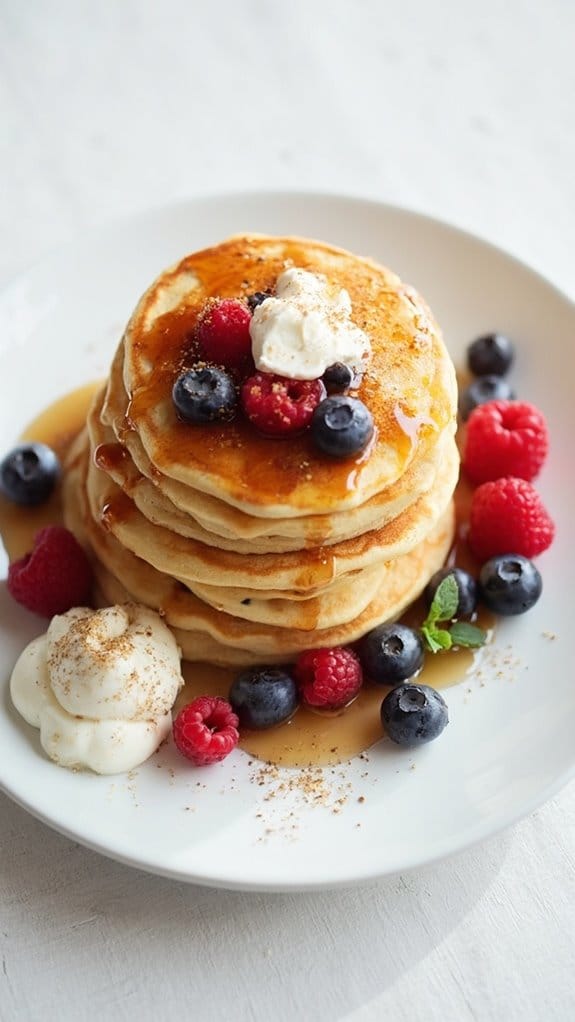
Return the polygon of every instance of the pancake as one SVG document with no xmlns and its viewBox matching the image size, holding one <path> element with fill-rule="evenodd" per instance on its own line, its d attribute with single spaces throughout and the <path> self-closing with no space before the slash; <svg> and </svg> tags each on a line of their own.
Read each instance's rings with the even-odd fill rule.
<svg viewBox="0 0 575 1022">
<path fill-rule="evenodd" d="M 304 649 L 352 642 L 380 622 L 395 618 L 417 596 L 444 561 L 454 536 L 453 494 L 458 474 L 455 373 L 438 327 L 422 298 L 390 271 L 372 261 L 312 240 L 246 235 L 188 256 L 158 277 L 139 302 L 120 341 L 104 388 L 95 398 L 84 429 L 69 453 L 63 484 L 65 521 L 91 553 L 99 602 L 135 601 L 158 610 L 173 630 L 185 658 L 227 665 L 287 662 Z M 358 456 L 330 459 L 315 447 L 309 430 L 280 439 L 262 436 L 239 410 L 232 420 L 193 426 L 178 419 L 171 396 L 174 380 L 200 356 L 195 328 L 206 301 L 272 290 L 280 273 L 292 266 L 329 279 L 329 285 L 349 292 L 354 325 L 368 335 L 372 354 L 348 393 L 363 400 L 374 420 L 374 437 Z"/>
<path fill-rule="evenodd" d="M 300 549 L 307 546 L 327 545 L 383 525 L 398 515 L 420 495 L 429 489 L 443 460 L 444 449 L 455 437 L 455 420 L 451 421 L 439 437 L 420 443 L 417 454 L 403 477 L 390 487 L 348 510 L 333 514 L 328 510 L 324 513 L 268 519 L 250 514 L 213 496 L 195 490 L 164 475 L 150 462 L 135 430 L 123 427 L 129 402 L 119 373 L 121 345 L 111 372 L 103 404 L 97 403 L 88 421 L 96 461 L 123 488 L 129 488 L 142 512 L 151 520 L 208 542 L 207 533 L 214 534 L 214 545 L 243 552 L 277 552 Z M 162 522 L 162 507 L 171 521 Z M 133 473 L 134 465 L 141 477 L 135 490 L 137 474 Z M 114 383 L 120 381 L 119 394 Z M 177 515 L 180 525 L 174 524 Z M 145 479 L 152 485 L 145 487 Z"/>
<path fill-rule="evenodd" d="M 432 442 L 456 419 L 456 386 L 454 369 L 431 313 L 417 293 L 402 283 L 397 276 L 372 261 L 315 241 L 250 235 L 237 237 L 188 257 L 160 276 L 141 299 L 126 329 L 123 380 L 130 403 L 123 421 L 115 424 L 118 432 L 135 430 L 150 462 L 159 472 L 196 491 L 211 494 L 248 513 L 270 519 L 325 512 L 326 498 L 333 513 L 356 506 L 400 480 L 423 443 Z M 235 296 L 272 289 L 279 274 L 291 264 L 328 277 L 332 283 L 349 291 L 355 321 L 371 337 L 372 357 L 357 392 L 373 415 L 377 434 L 367 456 L 340 465 L 315 452 L 308 435 L 292 437 L 285 443 L 259 435 L 240 415 L 231 423 L 191 427 L 178 419 L 170 396 L 173 384 L 180 371 L 198 357 L 193 344 L 194 329 L 207 298 Z"/>
<path fill-rule="evenodd" d="M 454 444 L 433 487 L 400 515 L 383 527 L 335 544 L 291 552 L 246 555 L 205 544 L 149 522 L 141 513 L 128 494 L 88 459 L 85 482 L 91 516 L 113 534 L 125 547 L 157 568 L 182 581 L 193 589 L 195 583 L 214 584 L 244 588 L 246 597 L 263 590 L 273 595 L 289 590 L 318 592 L 341 576 L 374 563 L 393 559 L 412 548 L 425 537 L 431 523 L 435 522 L 451 499 L 457 478 L 459 461 Z"/>
<path fill-rule="evenodd" d="M 132 601 L 157 609 L 174 633 L 185 659 L 227 666 L 290 662 L 301 650 L 326 645 L 343 645 L 354 641 L 378 623 L 396 618 L 422 591 L 430 577 L 445 561 L 453 539 L 454 515 L 452 501 L 423 541 L 407 554 L 381 566 L 381 582 L 373 598 L 351 621 L 338 626 L 323 628 L 317 626 L 319 604 L 310 603 L 304 629 L 255 623 L 218 610 L 201 600 L 180 583 L 133 554 L 94 521 L 87 508 L 81 480 L 81 460 L 77 457 L 66 473 L 63 483 L 67 524 L 91 553 L 97 582 L 97 591 L 102 605 Z"/>
</svg>

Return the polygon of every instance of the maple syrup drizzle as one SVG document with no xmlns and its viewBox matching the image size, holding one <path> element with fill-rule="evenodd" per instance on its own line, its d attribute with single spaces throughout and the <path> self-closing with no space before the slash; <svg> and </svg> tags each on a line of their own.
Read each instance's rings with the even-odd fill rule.
<svg viewBox="0 0 575 1022">
<path fill-rule="evenodd" d="M 121 444 L 117 442 L 100 444 L 96 448 L 93 455 L 94 462 L 96 466 L 109 474 L 119 468 L 129 460 L 129 455 L 127 449 Z"/>
<path fill-rule="evenodd" d="M 194 466 L 198 471 L 210 474 L 215 464 L 225 464 L 230 486 L 238 484 L 238 498 L 270 505 L 289 493 L 291 502 L 296 505 L 299 493 L 305 494 L 305 506 L 311 511 L 311 500 L 316 499 L 318 513 L 324 512 L 327 491 L 334 504 L 361 485 L 361 477 L 370 461 L 366 454 L 335 463 L 318 456 L 308 436 L 291 437 L 285 445 L 261 435 L 240 415 L 224 426 L 198 425 L 192 430 L 176 416 L 169 396 L 178 373 L 194 364 L 201 355 L 193 336 L 206 294 L 226 298 L 257 291 L 270 292 L 287 263 L 311 270 L 309 249 L 295 241 L 283 245 L 277 255 L 270 253 L 262 261 L 258 245 L 252 247 L 243 239 L 233 239 L 222 249 L 208 249 L 185 258 L 173 272 L 173 276 L 189 274 L 191 284 L 185 302 L 153 319 L 153 292 L 149 298 L 152 315 L 140 311 L 141 319 L 135 323 L 131 342 L 135 361 L 142 367 L 122 427 L 128 430 L 145 415 L 153 448 L 153 461 L 160 471 L 176 464 Z M 403 422 L 394 411 L 395 401 L 383 396 L 381 380 L 385 379 L 390 356 L 400 361 L 412 357 L 413 338 L 398 331 L 393 337 L 393 352 L 374 349 L 370 366 L 355 391 L 373 412 L 376 428 L 386 447 L 396 478 L 400 477 L 413 455 L 416 444 L 430 439 L 425 434 L 443 430 L 451 416 L 450 399 L 440 382 L 430 386 L 432 419 L 415 423 L 408 410 L 417 406 L 417 392 L 405 394 L 402 403 Z M 359 264 L 352 274 L 344 259 L 343 279 L 339 282 L 337 261 L 332 265 L 334 282 L 348 288 L 356 320 L 368 332 L 375 331 L 374 310 L 382 302 L 382 282 L 375 282 L 372 269 Z M 391 318 L 404 299 L 392 289 L 384 291 Z M 148 414 L 150 408 L 158 410 L 158 418 L 152 422 Z"/>
<path fill-rule="evenodd" d="M 324 714 L 301 707 L 287 724 L 261 732 L 244 732 L 239 745 L 254 757 L 279 765 L 298 767 L 335 764 L 362 753 L 383 737 L 379 714 L 381 702 L 390 689 L 366 683 L 355 700 L 339 714 Z M 46 442 L 62 457 L 72 441 L 85 423 L 89 405 L 100 385 L 95 383 L 75 390 L 46 409 L 24 431 L 22 439 Z M 23 508 L 12 504 L 0 496 L 0 533 L 10 560 L 21 557 L 32 547 L 34 535 L 43 525 L 60 523 L 63 517 L 58 487 L 48 502 L 38 508 Z M 183 672 L 186 683 L 177 700 L 176 710 L 200 694 L 212 694 L 227 697 L 232 681 L 240 670 L 183 662 Z M 472 668 L 477 654 L 469 649 L 428 656 L 417 681 L 441 689 L 460 683 Z M 463 531 L 461 526 L 449 561 L 477 574 L 477 568 L 463 539 Z M 125 456 L 120 444 L 105 444 L 95 451 L 96 464 L 111 468 Z M 130 500 L 122 493 L 117 501 L 110 502 L 103 510 L 104 526 L 106 516 L 120 517 L 129 513 Z M 460 521 L 466 518 L 471 490 L 461 481 L 455 497 Z M 328 574 L 332 569 L 331 561 L 320 548 L 317 553 L 316 562 L 309 570 Z M 424 619 L 425 611 L 421 600 L 403 618 L 409 624 L 416 625 Z M 489 631 L 493 628 L 494 617 L 481 610 L 476 623 Z M 301 580 L 303 585 L 309 582 L 307 566 Z"/>
</svg>

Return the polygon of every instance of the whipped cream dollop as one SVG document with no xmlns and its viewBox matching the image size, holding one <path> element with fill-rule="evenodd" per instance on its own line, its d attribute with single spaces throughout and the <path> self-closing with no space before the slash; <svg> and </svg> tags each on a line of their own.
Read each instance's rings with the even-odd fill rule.
<svg viewBox="0 0 575 1022">
<path fill-rule="evenodd" d="M 171 710 L 182 683 L 179 650 L 173 635 L 156 612 L 136 604 L 125 604 L 96 611 L 86 608 L 76 608 L 53 618 L 46 633 L 32 641 L 19 657 L 11 676 L 10 687 L 13 704 L 28 723 L 40 729 L 41 744 L 48 756 L 60 765 L 72 768 L 89 768 L 100 774 L 120 773 L 132 769 L 150 756 L 169 733 L 172 721 Z"/>
<path fill-rule="evenodd" d="M 343 362 L 358 373 L 363 369 L 371 351 L 369 338 L 351 319 L 352 310 L 350 296 L 345 289 L 330 285 L 325 277 L 294 267 L 284 271 L 277 279 L 275 295 L 268 298 L 255 308 L 250 325 L 253 359 L 258 370 L 295 379 L 307 380 L 320 378 L 327 368 L 337 362 Z"/>
</svg>

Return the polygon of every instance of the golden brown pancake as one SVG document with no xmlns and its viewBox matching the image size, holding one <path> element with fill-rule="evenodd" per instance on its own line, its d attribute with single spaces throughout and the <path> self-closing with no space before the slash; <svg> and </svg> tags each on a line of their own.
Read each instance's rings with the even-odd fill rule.
<svg viewBox="0 0 575 1022">
<path fill-rule="evenodd" d="M 170 527 L 184 535 L 190 535 L 223 548 L 247 552 L 277 552 L 333 543 L 381 526 L 396 517 L 419 496 L 430 488 L 443 463 L 455 446 L 455 422 L 451 423 L 433 443 L 421 444 L 405 474 L 391 486 L 349 509 L 331 513 L 331 505 L 321 514 L 266 518 L 250 514 L 214 496 L 192 488 L 161 473 L 149 460 L 134 429 L 120 431 L 121 441 L 106 422 L 124 421 L 129 402 L 118 370 L 122 363 L 117 354 L 111 374 L 103 407 L 98 400 L 92 409 L 88 424 L 95 460 L 122 488 L 128 490 L 146 517 L 163 525 L 162 516 L 170 519 Z M 112 381 L 120 381 L 118 394 Z M 111 413 L 112 393 L 116 411 Z"/>
<path fill-rule="evenodd" d="M 188 257 L 159 276 L 139 302 L 117 349 L 104 391 L 95 398 L 86 427 L 70 453 L 64 486 L 65 520 L 92 553 L 101 601 L 137 600 L 160 611 L 176 635 L 186 658 L 232 664 L 288 661 L 306 648 L 352 642 L 379 622 L 395 617 L 416 597 L 445 558 L 453 537 L 452 498 L 458 471 L 455 374 L 436 323 L 422 299 L 390 271 L 371 261 L 317 241 L 251 235 L 234 238 Z M 290 265 L 323 275 L 351 296 L 353 321 L 371 338 L 371 359 L 353 394 L 361 398 L 373 415 L 376 432 L 366 450 L 356 457 L 334 460 L 315 450 L 309 432 L 283 439 L 264 437 L 239 412 L 232 421 L 196 426 L 179 420 L 170 397 L 176 377 L 198 358 L 195 327 L 206 300 L 272 290 L 277 277 Z"/>
<path fill-rule="evenodd" d="M 88 459 L 85 483 L 91 516 L 103 524 L 125 547 L 146 560 L 156 568 L 182 581 L 193 589 L 195 583 L 245 588 L 247 597 L 263 590 L 275 596 L 289 589 L 316 592 L 325 588 L 342 575 L 402 555 L 420 542 L 451 500 L 458 473 L 458 459 L 455 447 L 432 488 L 395 519 L 380 528 L 332 545 L 287 552 L 248 555 L 219 548 L 181 535 L 161 526 L 152 524 L 143 516 L 127 493 Z"/>
<path fill-rule="evenodd" d="M 197 597 L 185 586 L 132 553 L 94 521 L 85 504 L 85 495 L 81 482 L 80 458 L 67 473 L 64 484 L 67 525 L 92 552 L 100 603 L 139 602 L 158 610 L 173 631 L 186 659 L 226 665 L 289 662 L 302 650 L 318 646 L 341 645 L 354 641 L 379 622 L 396 618 L 420 594 L 430 577 L 444 562 L 453 540 L 454 518 L 452 502 L 443 513 L 426 538 L 408 553 L 380 566 L 380 583 L 372 599 L 349 621 L 330 627 L 321 627 L 322 597 L 310 600 L 304 627 L 300 629 L 284 625 L 268 625 L 247 620 L 217 609 Z"/>
<path fill-rule="evenodd" d="M 123 381 L 130 401 L 125 418 L 113 426 L 119 438 L 133 427 L 154 467 L 162 474 L 263 518 L 324 513 L 328 502 L 330 513 L 360 504 L 401 478 L 422 445 L 434 444 L 443 430 L 454 425 L 456 406 L 455 373 L 438 328 L 424 302 L 394 274 L 375 263 L 313 240 L 240 236 L 190 256 L 160 276 L 142 298 L 127 327 L 124 339 Z M 329 276 L 330 282 L 350 292 L 354 321 L 371 337 L 372 357 L 357 393 L 373 414 L 377 435 L 367 454 L 339 463 L 315 452 L 308 433 L 282 442 L 259 435 L 241 415 L 231 423 L 191 427 L 178 419 L 170 395 L 177 374 L 196 357 L 192 340 L 197 319 L 209 296 L 230 297 L 273 288 L 278 276 L 289 264 Z"/>
</svg>

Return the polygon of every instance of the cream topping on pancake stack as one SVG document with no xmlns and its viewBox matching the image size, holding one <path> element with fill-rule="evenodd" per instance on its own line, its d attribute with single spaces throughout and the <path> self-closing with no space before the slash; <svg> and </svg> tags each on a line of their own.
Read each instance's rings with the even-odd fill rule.
<svg viewBox="0 0 575 1022">
<path fill-rule="evenodd" d="M 186 658 L 228 664 L 287 662 L 305 648 L 351 642 L 381 621 L 396 617 L 419 593 L 445 558 L 453 538 L 452 497 L 458 474 L 455 374 L 436 323 L 422 299 L 393 273 L 374 262 L 312 240 L 248 235 L 236 237 L 186 258 L 158 278 L 139 302 L 116 352 L 106 386 L 93 403 L 86 428 L 71 451 L 64 489 L 66 521 L 94 554 L 99 595 L 103 604 L 134 600 L 159 610 L 173 630 Z M 361 399 L 373 416 L 374 436 L 361 455 L 331 459 L 315 448 L 309 430 L 279 438 L 264 436 L 238 411 L 233 419 L 198 425 L 180 420 L 171 396 L 176 377 L 199 361 L 195 328 L 207 302 L 223 298 L 245 299 L 257 291 L 271 295 L 256 311 L 250 325 L 256 358 L 282 356 L 281 365 L 305 365 L 306 378 L 354 351 L 360 352 L 351 394 Z M 331 333 L 325 329 L 319 304 L 309 316 L 300 299 L 307 288 L 313 300 L 330 295 Z M 257 332 L 271 316 L 273 332 Z M 300 307 L 289 308 L 290 289 Z M 290 357 L 301 346 L 305 358 Z"/>
</svg>

